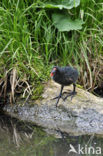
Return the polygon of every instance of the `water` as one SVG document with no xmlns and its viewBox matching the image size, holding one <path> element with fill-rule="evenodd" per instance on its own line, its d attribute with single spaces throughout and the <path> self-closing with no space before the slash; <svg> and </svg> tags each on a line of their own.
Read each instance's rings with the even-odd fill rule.
<svg viewBox="0 0 103 156">
<path fill-rule="evenodd" d="M 8 116 L 4 116 L 2 113 L 0 116 L 0 156 L 77 156 L 82 155 L 87 156 L 91 156 L 91 155 L 95 156 L 100 155 L 98 156 L 103 156 L 103 152 L 101 151 L 101 154 L 95 153 L 97 152 L 96 150 L 98 146 L 99 148 L 100 146 L 101 150 L 103 149 L 103 139 L 92 136 L 83 136 L 77 137 L 62 135 L 65 137 L 63 138 L 54 138 L 54 137 L 49 135 L 42 130 L 42 128 L 38 127 L 34 126 L 36 125 L 31 125 L 28 123 L 19 122 L 19 121 L 15 119 L 12 119 Z M 74 147 L 77 153 L 71 152 L 69 154 L 70 146 Z M 79 146 L 83 147 L 83 155 L 81 152 L 79 155 L 78 147 L 79 149 Z M 94 149 L 94 152 L 93 149 L 92 149 L 90 154 L 88 154 L 88 147 L 91 147 L 91 145 Z"/>
</svg>

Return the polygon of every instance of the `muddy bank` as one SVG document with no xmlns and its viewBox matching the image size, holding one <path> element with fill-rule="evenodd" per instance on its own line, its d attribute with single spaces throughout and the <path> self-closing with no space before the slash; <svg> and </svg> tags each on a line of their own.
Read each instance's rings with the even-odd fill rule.
<svg viewBox="0 0 103 156">
<path fill-rule="evenodd" d="M 40 126 L 41 126 L 47 131 L 50 133 L 57 134 L 57 136 L 59 131 L 72 135 L 93 135 L 91 134 L 102 135 L 103 133 L 103 98 L 100 98 L 93 95 L 88 92 L 81 89 L 77 88 L 77 94 L 71 101 L 70 97 L 65 101 L 64 102 L 61 98 L 58 105 L 58 108 L 55 107 L 56 100 L 51 100 L 51 98 L 52 98 L 59 94 L 60 89 L 60 85 L 57 84 L 52 81 L 49 81 L 46 85 L 44 91 L 43 95 L 42 93 L 43 100 L 31 101 L 22 106 L 23 102 L 22 101 L 18 101 L 16 105 L 8 105 L 4 107 L 4 111 L 8 114 L 19 119 L 24 121 L 28 121 Z M 65 87 L 64 91 L 72 90 L 72 86 L 68 87 Z"/>
</svg>

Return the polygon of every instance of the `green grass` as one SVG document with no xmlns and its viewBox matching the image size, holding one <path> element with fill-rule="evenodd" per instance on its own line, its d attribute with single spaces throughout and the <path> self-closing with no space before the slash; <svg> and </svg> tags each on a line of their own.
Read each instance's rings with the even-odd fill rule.
<svg viewBox="0 0 103 156">
<path fill-rule="evenodd" d="M 49 80 L 49 73 L 53 65 L 62 65 L 60 66 L 71 65 L 76 66 L 80 73 L 79 84 L 85 88 L 93 91 L 93 89 L 101 84 L 103 80 L 103 62 L 102 64 L 103 56 L 103 43 L 102 39 L 103 33 L 103 17 L 102 19 L 103 11 L 103 5 L 102 0 L 96 1 L 92 0 L 84 1 L 86 0 L 81 0 L 81 3 L 79 7 L 71 10 L 71 14 L 73 14 L 73 18 L 81 17 L 84 22 L 83 29 L 79 31 L 65 32 L 59 32 L 53 25 L 51 18 L 51 14 L 52 10 L 46 9 L 41 9 L 37 7 L 40 2 L 39 0 L 33 0 L 29 2 L 28 1 L 12 0 L 8 1 L 4 0 L 0 2 L 0 64 L 0 78 L 4 78 L 6 70 L 9 74 L 15 66 L 17 73 L 17 79 L 24 82 L 24 80 L 29 83 L 31 89 L 36 91 L 32 91 L 35 95 L 37 89 L 37 97 L 38 95 L 38 88 L 41 82 Z"/>
</svg>

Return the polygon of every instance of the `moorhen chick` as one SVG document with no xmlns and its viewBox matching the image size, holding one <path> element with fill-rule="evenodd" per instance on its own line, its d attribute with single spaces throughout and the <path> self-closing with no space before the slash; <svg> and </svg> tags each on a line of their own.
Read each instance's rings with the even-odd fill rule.
<svg viewBox="0 0 103 156">
<path fill-rule="evenodd" d="M 73 84 L 73 90 L 70 94 L 69 92 L 68 94 L 64 99 L 63 97 L 64 102 L 66 100 L 68 96 L 71 96 L 71 100 L 76 93 L 75 88 L 76 90 L 76 82 L 78 78 L 79 74 L 77 70 L 77 69 L 74 68 L 69 66 L 64 67 L 60 67 L 57 66 L 53 67 L 53 68 L 50 75 L 53 80 L 61 85 L 61 88 L 59 96 L 58 96 L 52 99 L 57 99 L 56 106 L 57 107 L 59 101 L 62 96 L 62 93 L 64 86 L 68 86 L 72 84 Z"/>
</svg>

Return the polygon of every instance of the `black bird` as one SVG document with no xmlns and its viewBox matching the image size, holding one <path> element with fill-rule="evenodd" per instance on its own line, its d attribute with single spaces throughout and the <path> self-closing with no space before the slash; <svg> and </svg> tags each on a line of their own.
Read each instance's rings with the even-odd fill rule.
<svg viewBox="0 0 103 156">
<path fill-rule="evenodd" d="M 76 93 L 75 88 L 76 90 L 76 82 L 78 78 L 79 74 L 77 70 L 77 69 L 74 68 L 69 66 L 64 67 L 59 67 L 57 66 L 53 67 L 53 68 L 50 75 L 53 80 L 61 85 L 61 88 L 59 96 L 58 96 L 52 99 L 58 99 L 56 103 L 56 108 L 59 101 L 62 96 L 62 93 L 64 86 L 68 86 L 72 84 L 73 84 L 73 90 L 70 94 L 69 92 L 68 94 L 63 100 L 65 101 L 69 95 L 70 97 L 71 95 L 71 100 Z"/>
</svg>

